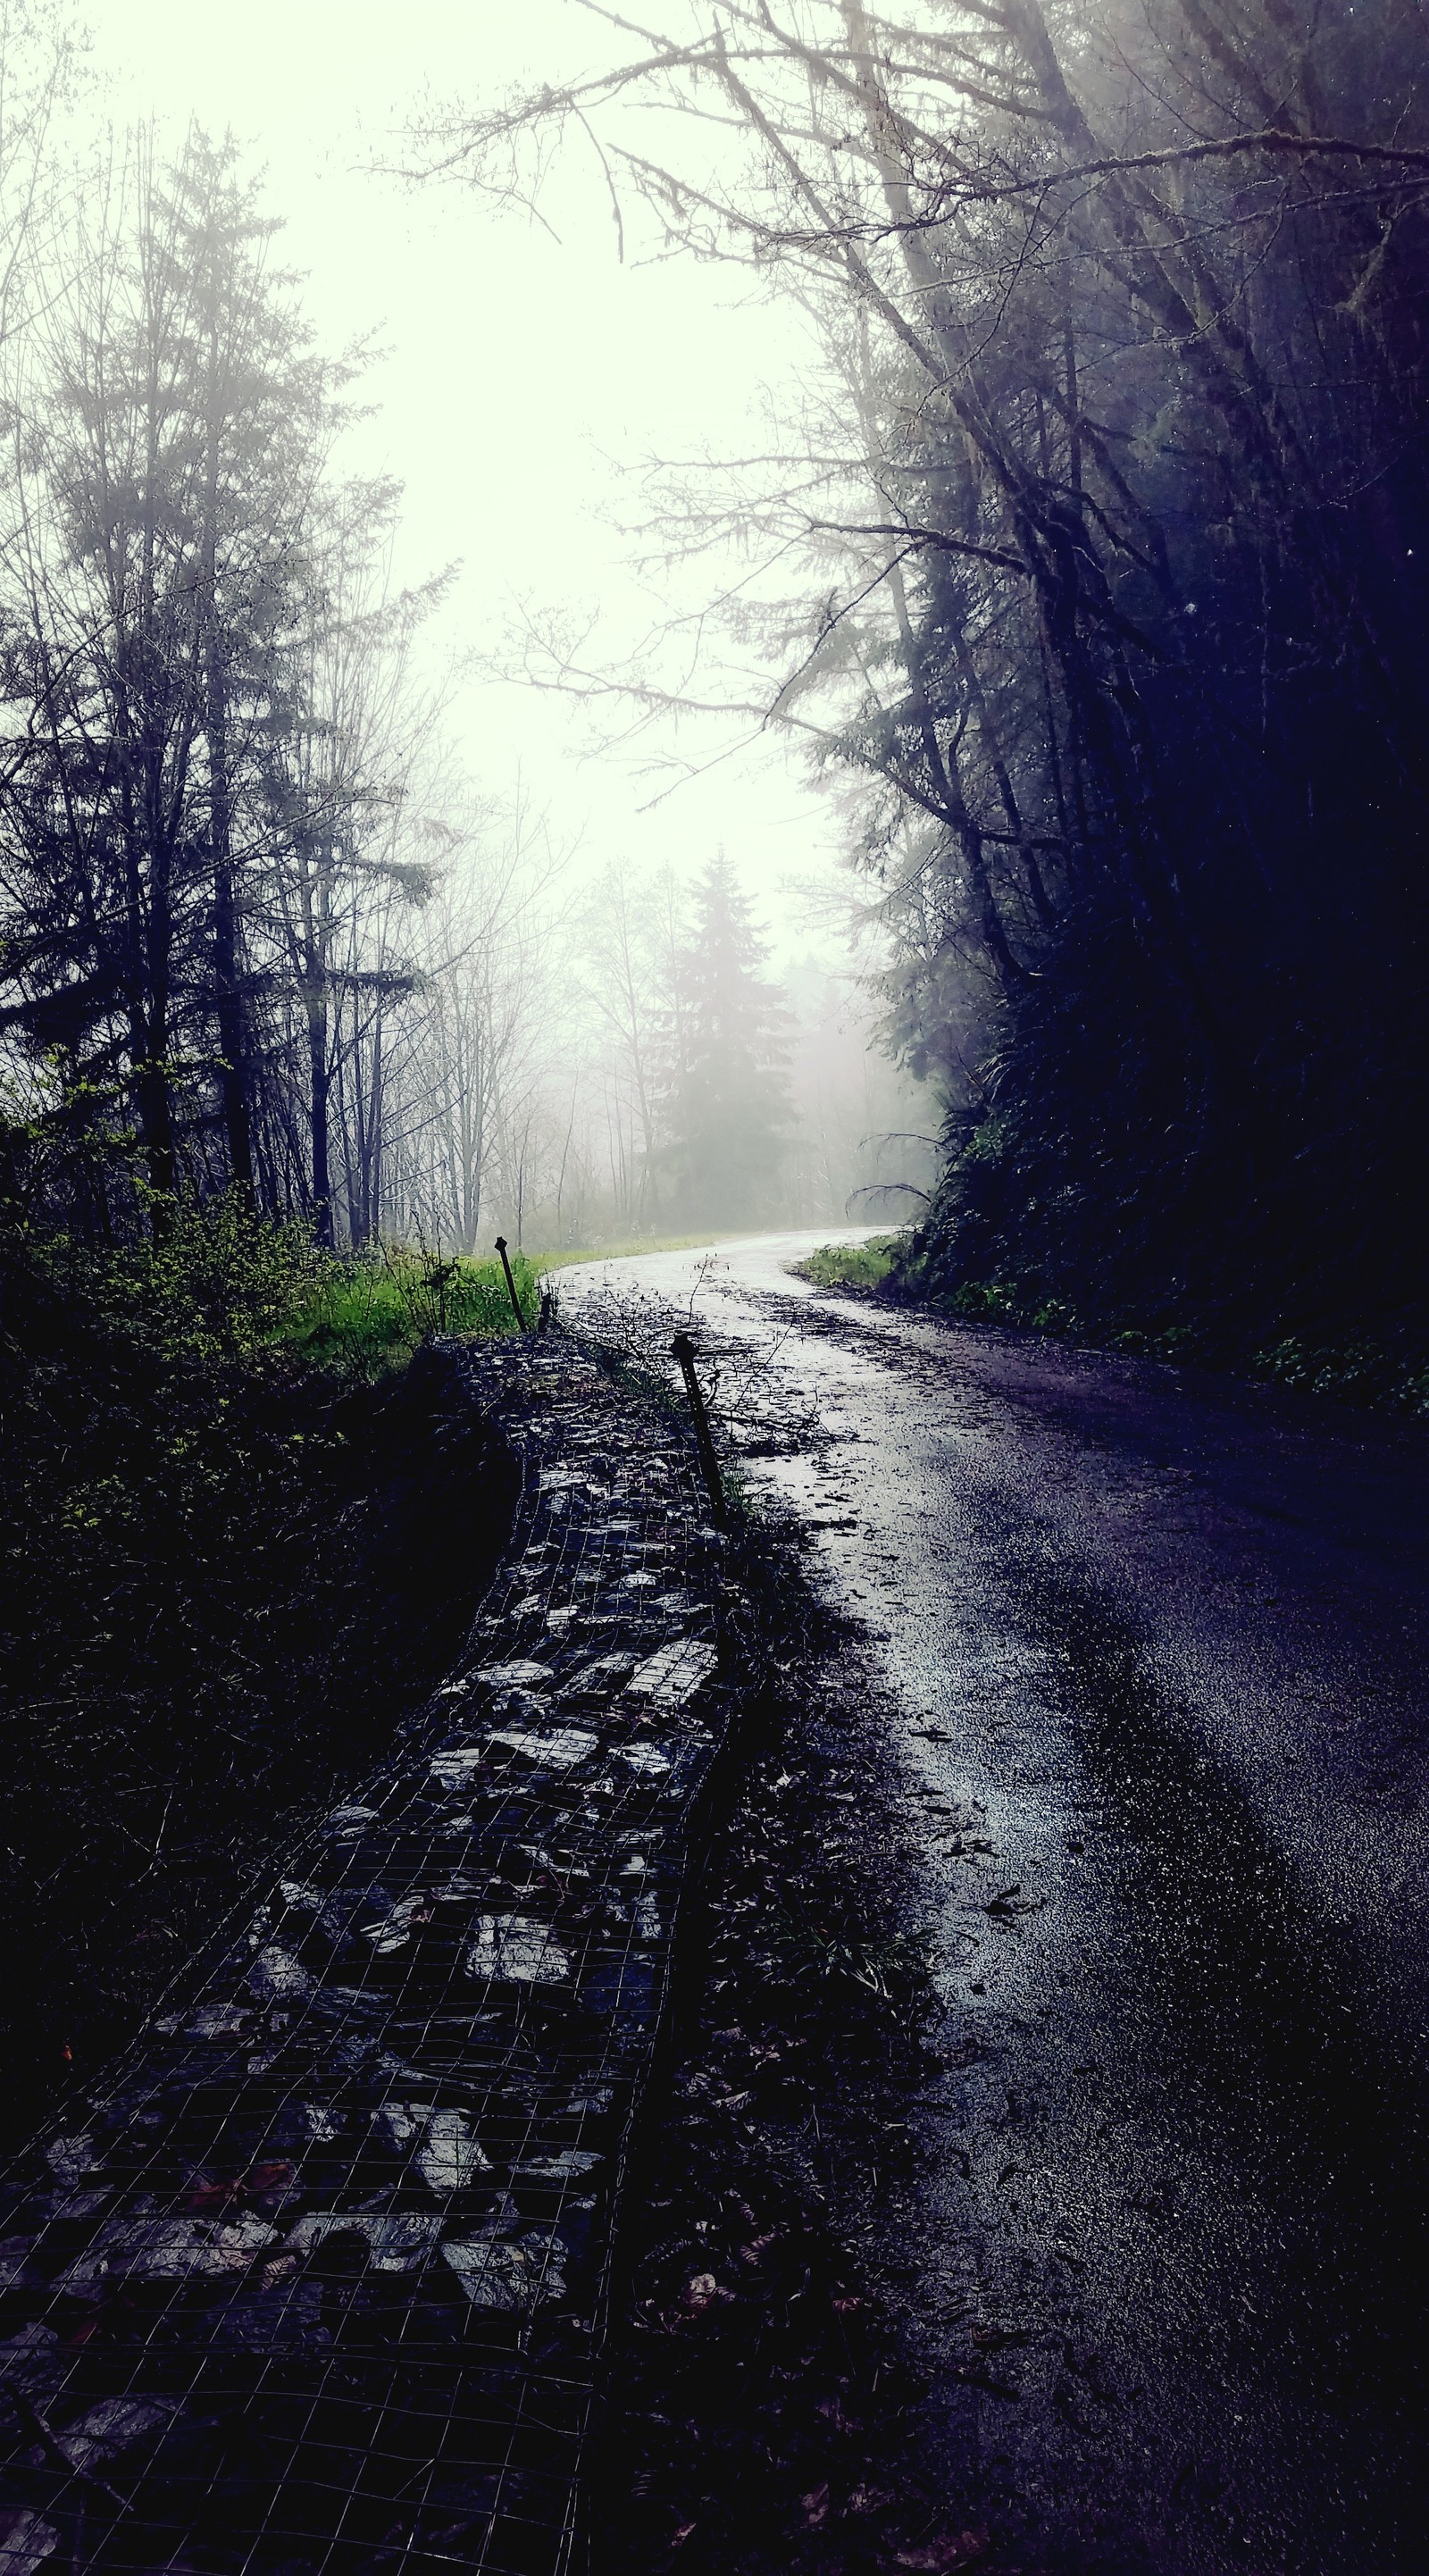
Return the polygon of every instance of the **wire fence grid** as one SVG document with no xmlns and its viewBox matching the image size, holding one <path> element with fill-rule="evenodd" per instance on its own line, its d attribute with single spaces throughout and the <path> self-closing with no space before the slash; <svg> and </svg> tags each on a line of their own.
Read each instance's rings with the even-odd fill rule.
<svg viewBox="0 0 1429 2576">
<path fill-rule="evenodd" d="M 669 1979 L 674 1917 L 698 1801 L 731 1711 L 715 1620 L 720 1546 L 681 1427 L 615 1384 L 567 1337 L 553 1334 L 516 1347 L 453 1345 L 472 1399 L 506 1431 L 522 1462 L 523 1490 L 510 1549 L 457 1671 L 362 1796 L 329 1813 L 240 1934 L 141 2036 L 101 2089 L 8 2172 L 0 2208 L 0 2576 L 97 2570 L 186 2576 L 340 2576 L 474 2567 L 496 2576 L 575 2576 L 582 2548 L 580 2463 L 591 2417 L 619 2167 Z"/>
</svg>

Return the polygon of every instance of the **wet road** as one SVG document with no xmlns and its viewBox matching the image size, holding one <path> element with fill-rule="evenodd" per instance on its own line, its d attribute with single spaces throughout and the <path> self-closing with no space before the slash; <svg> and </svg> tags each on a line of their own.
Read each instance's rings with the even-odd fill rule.
<svg viewBox="0 0 1429 2576">
<path fill-rule="evenodd" d="M 817 1581 L 864 1625 L 888 1709 L 890 1787 L 917 1842 L 944 2006 L 946 2077 L 917 2108 L 923 2154 L 870 2220 L 886 2264 L 902 2268 L 913 2342 L 931 2378 L 950 2495 L 1024 2545 L 1025 2570 L 1297 2571 L 1297 2576 L 1418 2576 L 1429 2567 L 1429 1931 L 1426 1927 L 1429 1434 L 1190 1373 L 1035 1343 L 812 1291 L 785 1272 L 813 1235 L 614 1264 L 562 1280 L 570 1307 L 599 1281 L 695 1304 L 714 1333 L 767 1347 L 780 1389 L 818 1408 L 820 1434 L 798 1454 L 749 1463 L 805 1519 Z"/>
</svg>

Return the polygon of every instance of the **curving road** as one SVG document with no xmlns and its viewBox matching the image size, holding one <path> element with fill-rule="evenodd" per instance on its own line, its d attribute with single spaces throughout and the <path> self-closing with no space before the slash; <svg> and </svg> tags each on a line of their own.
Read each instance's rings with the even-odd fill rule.
<svg viewBox="0 0 1429 2576">
<path fill-rule="evenodd" d="M 871 2221 L 906 2282 L 910 2336 L 929 2374 L 951 2498 L 1001 2535 L 1026 2570 L 1297 2571 L 1297 2576 L 1420 2576 L 1429 2566 L 1429 2071 L 1428 1434 L 1208 1376 L 1039 1343 L 809 1290 L 785 1266 L 823 1236 L 789 1236 L 565 1273 L 568 1306 L 604 1285 L 694 1303 L 714 1333 L 764 1348 L 781 1392 L 817 1408 L 822 1435 L 796 1455 L 750 1463 L 806 1520 L 819 1582 L 864 1625 L 888 1706 L 890 1783 L 917 1845 L 946 2006 L 945 2079 L 920 2106 L 922 2169 Z"/>
</svg>

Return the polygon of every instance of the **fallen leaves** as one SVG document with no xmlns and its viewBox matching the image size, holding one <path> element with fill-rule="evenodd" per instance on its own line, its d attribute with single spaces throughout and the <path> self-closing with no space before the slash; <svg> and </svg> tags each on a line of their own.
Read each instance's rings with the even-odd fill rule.
<svg viewBox="0 0 1429 2576">
<path fill-rule="evenodd" d="M 948 2366 L 948 2376 L 962 2385 L 973 2387 L 1007 2402 L 1020 2402 L 1022 2392 L 1017 2387 L 993 2377 L 989 2372 L 974 2365 L 953 2364 Z"/>
<path fill-rule="evenodd" d="M 779 2231 L 769 2231 L 740 2246 L 737 2251 L 737 2259 L 744 2268 L 754 2272 L 760 2268 L 769 2249 L 780 2241 Z"/>
<path fill-rule="evenodd" d="M 1021 1896 L 1021 1882 L 1002 1890 L 978 1909 L 997 1920 L 1008 1920 L 1043 1910 L 1046 1898 L 1028 1899 Z"/>
<path fill-rule="evenodd" d="M 683 2302 L 691 2315 L 699 2315 L 714 2305 L 728 2303 L 733 2299 L 734 2293 L 719 2283 L 717 2277 L 709 2272 L 701 2272 L 692 2276 L 686 2285 Z"/>
<path fill-rule="evenodd" d="M 275 2161 L 256 2165 L 236 2175 L 221 2179 L 196 2178 L 185 2200 L 184 2207 L 191 2212 L 212 2212 L 227 2206 L 237 2206 L 283 2192 L 293 2180 L 295 2169 L 290 2162 Z"/>
<path fill-rule="evenodd" d="M 902 2569 L 920 2571 L 920 2576 L 954 2576 L 952 2572 L 973 2565 L 990 2547 L 990 2534 L 982 2528 L 943 2536 L 920 2546 L 896 2553 L 893 2564 Z"/>
</svg>

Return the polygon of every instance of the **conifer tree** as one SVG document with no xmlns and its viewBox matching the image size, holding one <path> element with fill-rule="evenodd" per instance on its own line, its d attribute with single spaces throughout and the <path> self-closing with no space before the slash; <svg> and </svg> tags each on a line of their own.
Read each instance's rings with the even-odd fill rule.
<svg viewBox="0 0 1429 2576">
<path fill-rule="evenodd" d="M 0 787 L 0 1024 L 22 1096 L 92 1130 L 97 1170 L 108 1152 L 121 1222 L 127 1221 L 125 1167 L 135 1145 L 150 1224 L 163 1233 L 181 1196 L 227 1189 L 266 1212 L 308 1213 L 321 1237 L 372 1231 L 382 1148 L 365 1117 L 359 1188 L 337 1210 L 328 1144 L 334 1092 L 360 1046 L 380 1052 L 382 1014 L 410 996 L 414 978 L 396 949 L 392 907 L 422 900 L 432 873 L 405 849 L 407 790 L 425 721 L 405 694 L 410 635 L 443 586 L 393 594 L 386 573 L 398 493 L 384 481 L 335 486 L 326 467 L 353 364 L 314 353 L 293 280 L 270 256 L 276 231 L 234 150 L 193 130 L 170 166 L 148 132 L 133 138 L 50 249 L 43 313 L 5 358 L 0 398 L 14 437 L 0 488 L 0 702 L 20 751 Z"/>
<path fill-rule="evenodd" d="M 764 1222 L 778 1215 L 780 1175 L 792 1113 L 787 1082 L 785 1031 L 788 1017 L 778 990 L 760 973 L 769 954 L 752 921 L 751 908 L 723 851 L 708 868 L 695 894 L 695 937 L 680 962 L 672 1016 L 675 1059 L 668 1102 L 669 1141 L 664 1152 L 676 1195 L 688 1221 L 725 1227 Z"/>
</svg>

